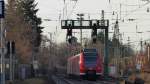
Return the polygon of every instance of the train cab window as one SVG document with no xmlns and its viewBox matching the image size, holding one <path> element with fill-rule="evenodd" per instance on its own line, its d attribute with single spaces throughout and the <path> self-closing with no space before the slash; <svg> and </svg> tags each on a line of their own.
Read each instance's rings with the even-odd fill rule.
<svg viewBox="0 0 150 84">
<path fill-rule="evenodd" d="M 85 64 L 88 65 L 95 65 L 96 63 L 97 57 L 97 53 L 89 52 L 85 52 L 87 53 L 84 53 Z"/>
</svg>

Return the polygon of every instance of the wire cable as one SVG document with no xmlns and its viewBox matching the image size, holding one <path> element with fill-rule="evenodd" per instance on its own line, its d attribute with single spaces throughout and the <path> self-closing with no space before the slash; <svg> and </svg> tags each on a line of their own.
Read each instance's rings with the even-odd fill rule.
<svg viewBox="0 0 150 84">
<path fill-rule="evenodd" d="M 68 19 L 72 14 L 77 5 L 78 1 L 79 0 L 76 0 L 76 1 L 70 13 L 67 17 Z"/>
<path fill-rule="evenodd" d="M 124 18 L 128 16 L 142 8 L 150 3 L 150 1 L 148 1 L 148 2 L 135 9 L 129 12 L 128 14 L 123 17 Z"/>
</svg>

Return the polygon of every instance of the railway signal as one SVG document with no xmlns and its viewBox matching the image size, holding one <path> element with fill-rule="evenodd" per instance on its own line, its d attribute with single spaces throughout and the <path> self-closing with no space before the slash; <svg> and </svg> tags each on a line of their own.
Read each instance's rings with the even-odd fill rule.
<svg viewBox="0 0 150 84">
<path fill-rule="evenodd" d="M 73 29 L 69 28 L 67 30 L 67 38 L 66 38 L 69 44 L 72 44 L 72 30 Z M 71 24 L 68 25 L 71 27 Z"/>
<path fill-rule="evenodd" d="M 92 33 L 91 38 L 92 36 L 92 42 L 95 43 L 96 43 L 97 39 L 97 31 L 96 24 L 93 25 Z"/>
</svg>

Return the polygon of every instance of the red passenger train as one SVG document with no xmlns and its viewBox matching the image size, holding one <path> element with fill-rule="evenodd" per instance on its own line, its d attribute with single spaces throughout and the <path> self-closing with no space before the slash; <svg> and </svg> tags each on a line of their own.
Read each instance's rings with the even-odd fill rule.
<svg viewBox="0 0 150 84">
<path fill-rule="evenodd" d="M 80 54 L 73 56 L 68 59 L 67 68 L 67 74 L 70 75 L 79 76 L 85 79 L 85 78 L 88 79 L 93 79 L 94 77 L 94 81 L 98 76 L 102 75 L 103 70 L 102 61 L 102 60 L 96 49 L 83 49 L 83 50 Z"/>
</svg>

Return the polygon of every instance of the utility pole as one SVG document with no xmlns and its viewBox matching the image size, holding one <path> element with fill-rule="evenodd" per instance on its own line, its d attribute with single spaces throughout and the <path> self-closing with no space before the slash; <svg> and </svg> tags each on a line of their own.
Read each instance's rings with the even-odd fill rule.
<svg viewBox="0 0 150 84">
<path fill-rule="evenodd" d="M 0 32 L 2 33 L 0 34 L 1 40 L 1 53 L 0 51 L 1 55 L 1 63 L 0 61 L 1 67 L 0 66 L 1 70 L 1 75 L 0 73 L 1 77 L 1 84 L 5 84 L 5 63 L 4 50 L 4 46 L 5 48 L 4 43 L 4 33 L 3 22 L 4 18 L 3 20 L 4 16 L 4 8 L 5 10 L 4 4 L 5 6 L 4 0 L 0 0 L 0 15 L 1 27 L 0 31 L 1 30 Z"/>
<path fill-rule="evenodd" d="M 127 42 L 128 40 L 128 49 L 127 47 L 128 51 L 127 49 L 128 55 L 131 54 L 129 52 L 130 42 L 130 38 L 129 36 Z"/>
<path fill-rule="evenodd" d="M 122 9 L 121 11 L 122 7 L 122 4 L 120 2 L 120 21 L 122 19 L 121 17 L 121 13 Z"/>
<path fill-rule="evenodd" d="M 121 57 L 123 57 L 123 53 L 122 55 L 123 52 L 123 50 L 122 47 L 123 49 L 122 43 L 123 45 L 122 41 L 123 41 L 122 35 L 124 34 L 120 34 L 120 44 L 121 44 L 120 49 L 120 53 Z"/>
<path fill-rule="evenodd" d="M 3 26 L 3 19 L 1 19 L 1 84 L 5 84 L 5 63 L 4 50 L 4 40 L 3 37 L 4 39 L 3 34 L 3 29 L 4 31 Z"/>
<path fill-rule="evenodd" d="M 104 17 L 105 19 L 104 15 L 104 11 L 103 9 L 101 15 L 102 13 L 101 18 L 102 22 L 103 20 L 102 25 L 104 25 Z"/>
<path fill-rule="evenodd" d="M 120 51 L 120 56 L 119 60 L 121 61 L 121 66 L 123 66 L 123 50 L 124 52 L 123 47 L 123 42 L 122 44 L 123 38 L 122 39 L 123 35 L 124 34 L 120 34 L 120 42 L 121 46 L 119 47 Z M 120 68 L 120 76 L 123 76 L 123 68 Z M 119 64 L 120 64 L 120 63 L 119 62 Z"/>
<path fill-rule="evenodd" d="M 109 51 L 108 40 L 109 36 L 108 31 L 110 29 L 106 28 L 105 29 L 105 41 L 104 39 L 105 46 L 104 44 L 105 48 L 104 59 L 104 74 L 106 81 L 108 77 L 108 64 L 109 56 L 108 51 L 109 53 L 108 49 Z M 106 25 L 105 24 L 105 19 L 104 21 L 105 16 L 104 18 L 105 13 L 104 15 L 104 10 L 101 11 L 101 16 L 102 26 Z M 109 23 L 108 22 L 108 24 L 109 24 Z"/>
<path fill-rule="evenodd" d="M 114 45 L 115 43 L 114 48 L 114 55 L 116 62 L 115 60 L 115 64 L 117 69 L 117 75 L 119 78 L 119 73 L 120 69 L 119 66 L 120 62 L 119 64 L 120 58 L 120 48 L 119 44 L 120 46 L 120 41 L 119 36 L 120 38 L 119 28 L 118 15 L 118 13 L 116 12 L 113 12 L 113 16 L 114 14 L 115 13 L 117 14 L 117 18 L 114 26 L 114 33 L 113 37 L 115 40 L 115 41 Z M 121 16 L 121 15 L 120 14 L 120 16 Z"/>
<path fill-rule="evenodd" d="M 105 62 L 104 65 L 104 72 L 105 78 L 107 81 L 108 73 L 108 63 L 109 53 L 108 55 L 109 51 L 109 50 L 108 46 L 109 48 L 108 44 L 108 40 L 109 34 L 108 33 L 109 29 L 107 27 L 105 30 L 105 49 L 104 62 Z"/>
<path fill-rule="evenodd" d="M 149 43 L 147 47 L 148 49 L 148 62 L 150 59 L 150 47 Z"/>
<path fill-rule="evenodd" d="M 12 66 L 13 66 L 12 62 L 13 64 L 12 59 L 13 61 L 12 56 L 12 42 L 10 40 L 9 46 L 10 44 L 9 48 L 10 46 L 9 50 L 10 48 L 10 81 L 14 80 L 13 79 L 13 78 L 12 75 L 13 77 L 12 72 Z"/>
<path fill-rule="evenodd" d="M 143 41 L 141 39 L 140 44 L 141 48 L 140 52 L 143 56 Z"/>
<path fill-rule="evenodd" d="M 52 65 L 51 69 L 52 67 L 53 69 L 53 59 L 52 55 L 51 56 L 52 52 L 52 33 L 50 31 L 49 33 L 50 38 L 49 43 L 49 51 L 50 49 L 49 54 L 49 58 L 52 58 L 52 59 L 48 59 L 50 60 L 52 60 L 48 63 L 51 64 Z M 50 62 L 51 62 L 52 61 L 52 62 L 52 63 L 51 63 Z"/>
<path fill-rule="evenodd" d="M 80 24 L 82 27 L 82 20 L 84 20 L 83 16 L 85 15 L 83 14 L 78 14 L 76 15 L 80 17 L 76 19 L 80 20 Z M 82 29 L 80 29 L 80 38 L 81 46 L 82 46 Z M 81 47 L 81 48 L 82 48 L 82 47 Z"/>
</svg>

